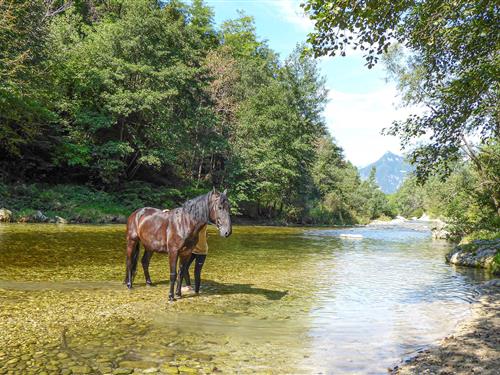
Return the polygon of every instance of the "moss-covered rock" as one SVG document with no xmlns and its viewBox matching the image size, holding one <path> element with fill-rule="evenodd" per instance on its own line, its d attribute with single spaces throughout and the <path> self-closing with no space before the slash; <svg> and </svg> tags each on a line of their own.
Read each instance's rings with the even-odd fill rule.
<svg viewBox="0 0 500 375">
<path fill-rule="evenodd" d="M 493 240 L 476 240 L 469 243 L 456 246 L 451 252 L 446 255 L 446 259 L 449 263 L 462 266 L 466 266 L 480 268 L 484 268 L 496 274 L 500 273 L 500 239 L 495 239 Z"/>
</svg>

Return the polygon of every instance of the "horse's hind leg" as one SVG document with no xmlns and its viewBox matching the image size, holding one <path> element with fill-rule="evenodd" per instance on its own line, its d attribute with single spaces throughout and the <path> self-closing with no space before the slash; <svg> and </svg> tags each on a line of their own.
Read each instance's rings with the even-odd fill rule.
<svg viewBox="0 0 500 375">
<path fill-rule="evenodd" d="M 145 251 L 141 260 L 141 262 L 143 267 L 146 283 L 148 285 L 153 285 L 153 284 L 150 277 L 149 270 L 149 266 L 151 258 L 154 252 L 146 250 Z"/>
<path fill-rule="evenodd" d="M 126 274 L 125 281 L 129 289 L 132 289 L 133 277 L 136 271 L 137 264 L 137 260 L 139 255 L 139 240 L 127 240 Z"/>
<path fill-rule="evenodd" d="M 137 273 L 137 268 L 140 251 L 140 242 L 138 241 L 136 246 L 133 251 L 132 258 L 132 281 L 134 281 Z"/>
</svg>

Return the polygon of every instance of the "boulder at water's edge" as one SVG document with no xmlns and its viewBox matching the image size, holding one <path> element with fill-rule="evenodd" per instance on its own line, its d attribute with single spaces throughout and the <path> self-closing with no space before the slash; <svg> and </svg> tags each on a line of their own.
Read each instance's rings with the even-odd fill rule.
<svg viewBox="0 0 500 375">
<path fill-rule="evenodd" d="M 0 222 L 11 222 L 12 220 L 12 212 L 9 210 L 5 208 L 1 208 L 0 211 Z"/>
<path fill-rule="evenodd" d="M 494 240 L 477 240 L 470 243 L 456 246 L 451 252 L 446 255 L 446 261 L 452 264 L 480 268 L 484 268 L 498 274 L 500 273 L 500 239 L 496 239 Z"/>
</svg>

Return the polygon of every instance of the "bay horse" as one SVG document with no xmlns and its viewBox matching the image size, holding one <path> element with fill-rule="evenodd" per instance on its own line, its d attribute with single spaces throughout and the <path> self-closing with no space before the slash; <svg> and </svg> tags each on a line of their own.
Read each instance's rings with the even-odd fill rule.
<svg viewBox="0 0 500 375">
<path fill-rule="evenodd" d="M 214 187 L 214 190 L 185 202 L 182 206 L 165 212 L 160 209 L 149 207 L 139 208 L 128 217 L 126 235 L 127 242 L 126 255 L 126 271 L 125 282 L 128 288 L 132 289 L 133 279 L 136 272 L 141 242 L 145 250 L 141 260 L 147 285 L 153 285 L 149 273 L 149 263 L 154 252 L 169 254 L 170 280 L 169 300 L 174 302 L 174 286 L 178 275 L 176 297 L 181 297 L 181 286 L 192 251 L 198 240 L 198 235 L 201 229 L 208 224 L 215 224 L 221 237 L 227 237 L 231 235 L 232 229 L 230 214 L 230 206 L 227 196 L 227 189 L 222 193 L 217 192 Z M 178 259 L 180 260 L 179 273 L 177 274 Z"/>
</svg>

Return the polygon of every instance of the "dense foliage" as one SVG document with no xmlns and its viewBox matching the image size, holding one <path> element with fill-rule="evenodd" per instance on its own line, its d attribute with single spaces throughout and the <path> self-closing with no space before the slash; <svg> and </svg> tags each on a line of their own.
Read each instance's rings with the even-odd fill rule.
<svg viewBox="0 0 500 375">
<path fill-rule="evenodd" d="M 82 205 L 98 213 L 108 201 L 112 212 L 121 214 L 140 205 L 172 205 L 199 191 L 213 187 L 229 187 L 235 210 L 253 217 L 277 218 L 297 222 L 328 222 L 345 224 L 368 220 L 381 214 L 387 201 L 373 181 L 361 182 L 356 169 L 345 161 L 341 150 L 327 133 L 322 115 L 327 98 L 324 82 L 313 59 L 302 55 L 304 47 L 300 45 L 284 62 L 262 41 L 258 39 L 252 18 L 243 14 L 215 29 L 212 11 L 199 0 L 187 5 L 177 1 L 132 0 L 92 1 L 44 1 L 0 0 L 0 148 L 0 169 L 4 185 L 1 205 L 8 205 L 18 210 L 40 209 L 72 216 L 85 199 L 99 203 Z M 93 214 L 86 211 L 84 221 L 92 221 Z M 43 203 L 36 195 L 45 190 Z M 74 199 L 67 194 L 76 186 Z M 134 188 L 139 199 L 131 198 Z"/>
<path fill-rule="evenodd" d="M 448 224 L 448 230 L 454 237 L 459 238 L 475 233 L 481 237 L 487 237 L 491 234 L 498 233 L 500 226 L 500 218 L 490 196 L 492 188 L 498 192 L 500 185 L 490 186 L 482 183 L 482 176 L 475 166 L 470 162 L 457 162 L 453 167 L 453 172 L 446 175 L 433 175 L 423 184 L 419 183 L 416 176 L 406 179 L 400 189 L 389 199 L 397 212 L 406 217 L 419 217 L 425 213 L 432 217 L 444 219 Z M 488 173 L 499 175 L 500 171 L 499 158 L 495 156 L 500 152 L 498 143 L 482 148 L 479 154 Z"/>
<path fill-rule="evenodd" d="M 315 55 L 345 55 L 352 48 L 364 51 L 368 67 L 374 66 L 382 53 L 390 76 L 397 82 L 404 104 L 417 107 L 418 111 L 403 121 L 395 122 L 386 132 L 400 137 L 403 148 L 408 152 L 409 159 L 415 166 L 418 183 L 431 179 L 426 186 L 431 193 L 435 175 L 449 182 L 441 187 L 452 189 L 441 195 L 440 212 L 461 227 L 458 231 L 467 232 L 479 227 L 497 227 L 500 210 L 500 148 L 500 109 L 499 93 L 500 59 L 499 6 L 498 2 L 461 0 L 453 1 L 434 0 L 416 1 L 401 0 L 388 2 L 339 0 L 310 0 L 303 6 L 315 22 L 315 31 L 308 37 Z M 411 193 L 420 189 L 414 180 L 409 180 L 400 192 L 402 200 L 398 203 L 403 213 L 409 214 L 422 206 L 422 197 Z"/>
</svg>

